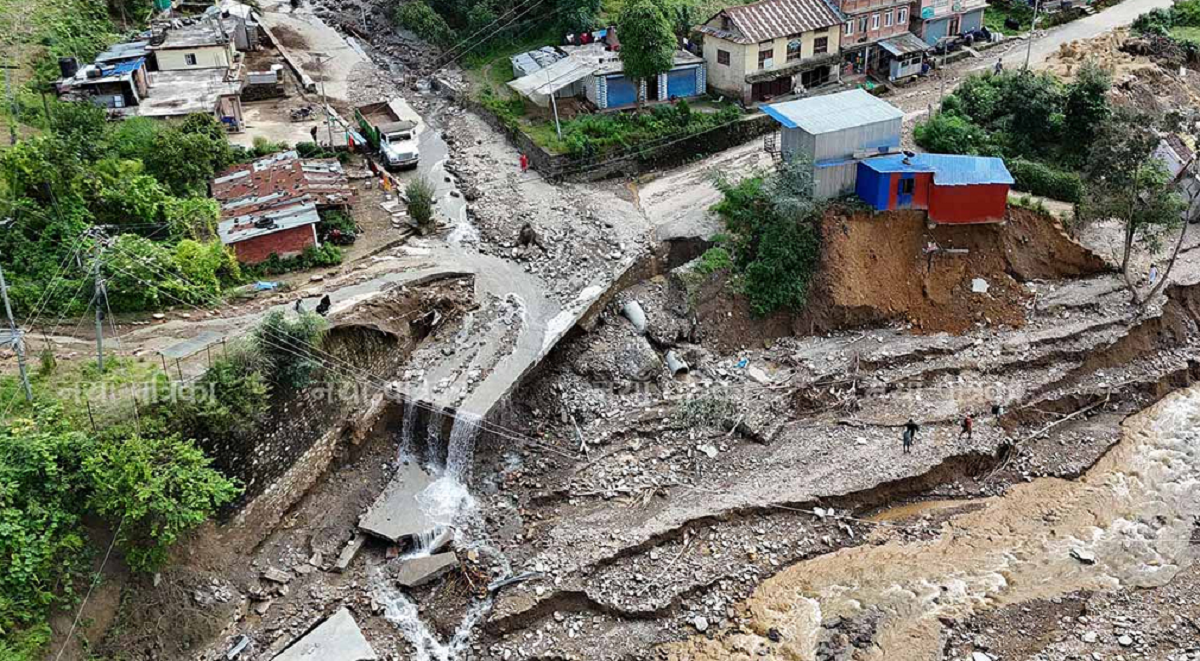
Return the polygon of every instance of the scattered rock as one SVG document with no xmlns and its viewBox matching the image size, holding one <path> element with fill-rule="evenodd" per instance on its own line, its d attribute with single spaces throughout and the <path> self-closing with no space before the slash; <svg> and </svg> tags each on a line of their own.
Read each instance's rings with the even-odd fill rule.
<svg viewBox="0 0 1200 661">
<path fill-rule="evenodd" d="M 414 558 L 405 561 L 398 573 L 396 580 L 399 585 L 408 588 L 417 587 L 428 583 L 450 571 L 458 567 L 458 561 L 456 556 L 452 551 L 424 557 Z"/>
<path fill-rule="evenodd" d="M 692 623 L 696 630 L 700 632 L 705 632 L 709 628 L 709 624 L 708 619 L 702 616 L 698 616 L 693 619 Z"/>
<path fill-rule="evenodd" d="M 288 583 L 292 578 L 291 574 L 278 568 L 270 567 L 263 572 L 262 577 L 264 579 L 275 583 L 284 584 Z"/>
<path fill-rule="evenodd" d="M 1080 562 L 1086 565 L 1093 565 L 1096 561 L 1096 557 L 1094 553 L 1086 549 L 1078 548 L 1074 548 L 1070 553 L 1071 556 Z"/>
</svg>

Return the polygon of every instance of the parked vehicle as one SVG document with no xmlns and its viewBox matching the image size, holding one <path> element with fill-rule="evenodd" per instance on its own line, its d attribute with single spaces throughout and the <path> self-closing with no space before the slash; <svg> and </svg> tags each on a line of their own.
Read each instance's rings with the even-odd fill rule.
<svg viewBox="0 0 1200 661">
<path fill-rule="evenodd" d="M 401 99 L 396 98 L 385 102 L 367 105 L 355 109 L 355 117 L 370 146 L 378 152 L 384 165 L 389 169 L 415 167 L 419 161 L 418 134 L 421 129 L 421 121 L 419 115 Z"/>
</svg>

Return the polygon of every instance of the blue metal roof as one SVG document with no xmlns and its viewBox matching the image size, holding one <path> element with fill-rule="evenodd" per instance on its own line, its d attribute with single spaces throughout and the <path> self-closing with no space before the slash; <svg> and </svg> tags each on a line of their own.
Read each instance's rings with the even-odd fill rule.
<svg viewBox="0 0 1200 661">
<path fill-rule="evenodd" d="M 908 158 L 902 154 L 895 154 L 863 160 L 862 164 L 880 173 L 908 172 L 913 173 L 934 173 L 934 183 L 947 186 L 978 184 L 1011 184 L 1015 181 L 1000 158 L 972 156 L 933 154 L 921 153 Z"/>
<path fill-rule="evenodd" d="M 120 62 L 110 67 L 101 67 L 101 77 L 119 76 L 137 70 L 143 65 L 145 58 L 136 58 L 136 59 Z"/>
<path fill-rule="evenodd" d="M 904 116 L 903 112 L 889 103 L 876 97 L 861 88 L 839 93 L 810 97 L 761 107 L 762 112 L 779 121 L 784 127 L 794 129 L 798 128 L 810 134 L 821 134 L 888 121 L 900 119 Z"/>
</svg>

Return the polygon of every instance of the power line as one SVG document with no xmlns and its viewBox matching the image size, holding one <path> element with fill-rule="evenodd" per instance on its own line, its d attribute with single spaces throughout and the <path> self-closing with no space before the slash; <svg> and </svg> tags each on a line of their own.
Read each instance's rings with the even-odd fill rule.
<svg viewBox="0 0 1200 661">
<path fill-rule="evenodd" d="M 106 552 L 103 560 L 90 586 L 81 603 L 63 644 L 55 658 L 55 661 L 59 661 L 70 643 L 71 638 L 78 625 L 85 607 L 93 591 L 100 581 L 105 567 L 111 555 L 111 553 L 119 536 L 125 520 L 124 515 L 119 523 Z"/>
</svg>

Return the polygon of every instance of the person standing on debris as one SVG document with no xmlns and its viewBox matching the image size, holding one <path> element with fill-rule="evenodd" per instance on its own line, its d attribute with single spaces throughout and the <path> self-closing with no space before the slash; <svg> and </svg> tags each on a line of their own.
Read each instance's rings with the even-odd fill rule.
<svg viewBox="0 0 1200 661">
<path fill-rule="evenodd" d="M 522 152 L 519 157 L 519 162 L 520 168 L 522 172 L 526 172 L 528 168 L 528 156 Z"/>
<path fill-rule="evenodd" d="M 972 440 L 973 428 L 973 417 L 969 412 L 964 418 L 962 422 L 959 437 L 960 440 L 965 433 L 968 440 Z"/>
<path fill-rule="evenodd" d="M 911 446 L 915 440 L 915 436 L 920 426 L 911 418 L 905 423 L 904 430 L 902 437 L 903 445 L 903 450 L 905 454 L 911 453 Z"/>
<path fill-rule="evenodd" d="M 310 134 L 315 145 L 318 141 L 318 128 L 314 125 L 310 130 Z"/>
<path fill-rule="evenodd" d="M 1148 284 L 1153 287 L 1156 283 L 1158 278 L 1158 272 L 1157 265 L 1152 263 L 1149 270 L 1148 275 Z"/>
<path fill-rule="evenodd" d="M 1003 59 L 1001 58 L 997 60 L 994 66 L 994 74 L 997 75 L 1001 74 L 1003 70 Z"/>
</svg>

